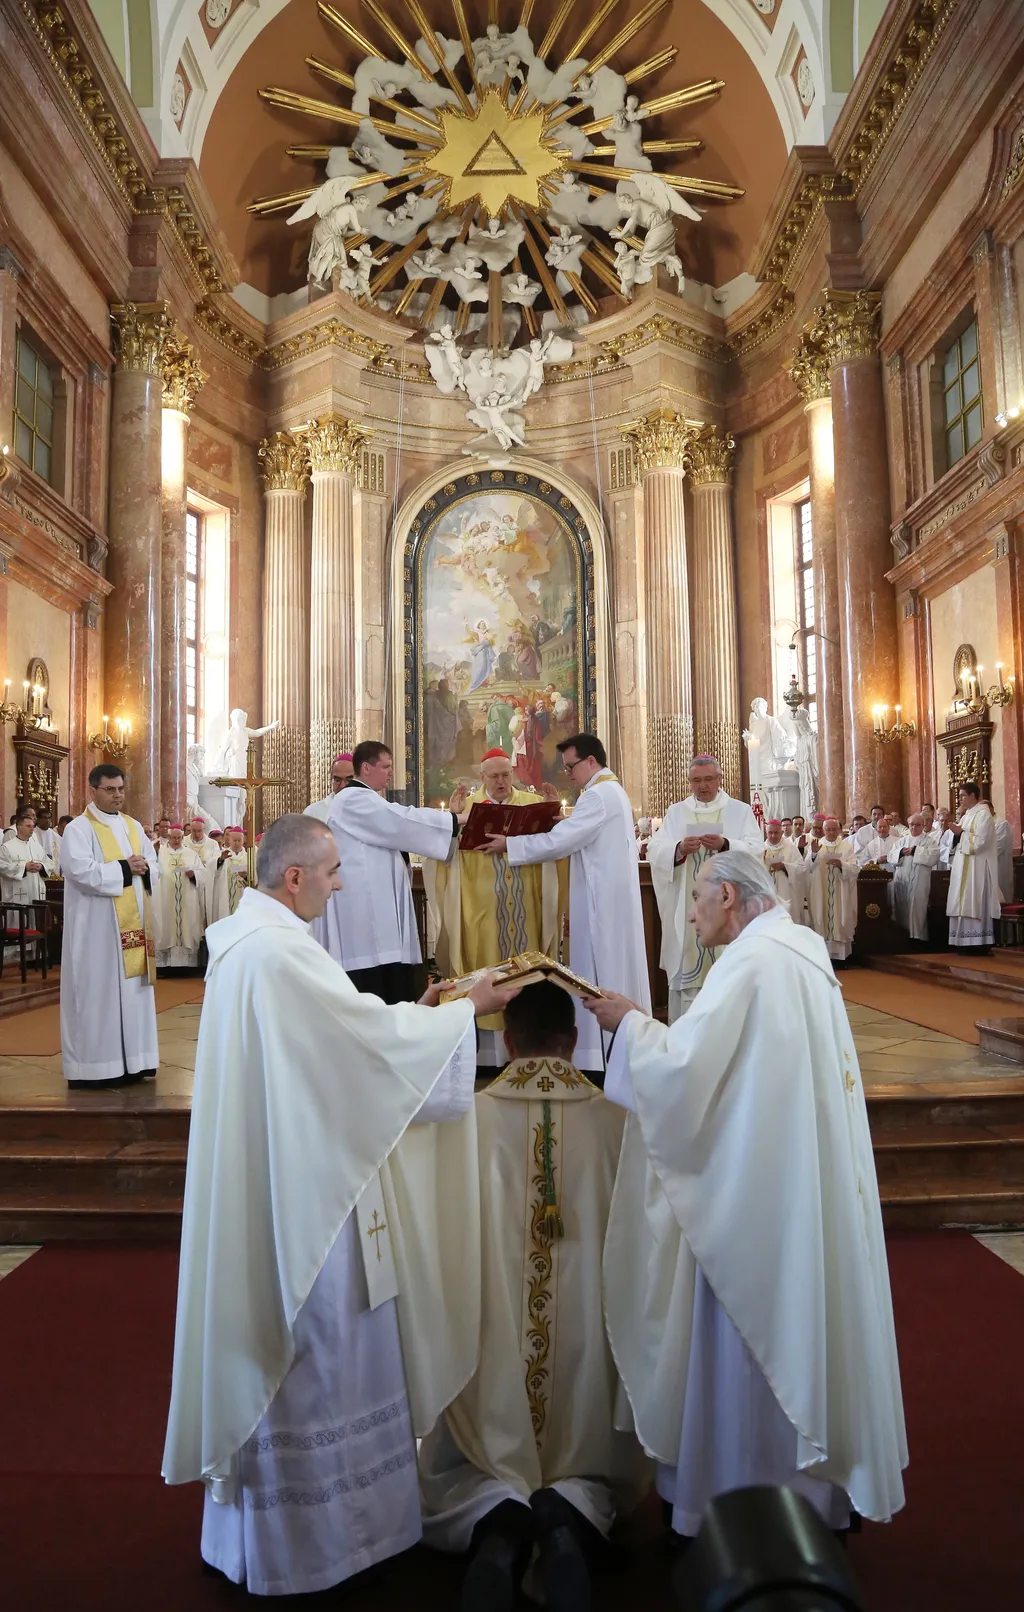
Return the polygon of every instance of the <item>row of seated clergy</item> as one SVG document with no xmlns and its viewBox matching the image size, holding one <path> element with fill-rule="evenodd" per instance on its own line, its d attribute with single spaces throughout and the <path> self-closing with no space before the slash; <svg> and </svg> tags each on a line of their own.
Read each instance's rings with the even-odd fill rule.
<svg viewBox="0 0 1024 1612">
<path fill-rule="evenodd" d="M 46 878 L 53 876 L 56 870 L 53 858 L 47 854 L 36 826 L 36 817 L 31 808 L 25 807 L 16 812 L 13 832 L 0 840 L 0 895 L 5 903 L 24 905 L 44 902 L 46 898 Z"/>
<path fill-rule="evenodd" d="M 215 930 L 198 1048 L 182 1235 L 172 1394 L 163 1470 L 168 1482 L 206 1482 L 201 1554 L 209 1565 L 258 1594 L 318 1592 L 411 1545 L 422 1533 L 439 1548 L 470 1551 L 463 1612 L 508 1606 L 536 1545 L 535 1584 L 551 1612 L 586 1606 L 586 1548 L 654 1475 L 677 1532 L 691 1536 L 715 1493 L 752 1483 L 787 1483 L 804 1493 L 834 1528 L 859 1515 L 885 1521 L 902 1505 L 906 1450 L 890 1296 L 866 1109 L 849 1025 L 824 946 L 779 909 L 767 873 L 746 851 L 722 852 L 699 875 L 694 906 L 704 942 L 721 953 L 695 1006 L 669 1030 L 612 992 L 594 1010 L 613 1043 L 606 1098 L 574 1064 L 572 1008 L 549 983 L 512 996 L 480 980 L 469 1000 L 389 1005 L 358 991 L 307 929 L 339 881 L 335 839 L 309 817 L 282 817 L 262 837 L 258 888 Z M 505 1010 L 511 1067 L 474 1100 L 474 1013 Z"/>
<path fill-rule="evenodd" d="M 208 926 L 235 911 L 248 879 L 248 861 L 242 828 L 235 827 L 207 834 L 204 820 L 195 817 L 187 837 L 181 824 L 171 824 L 159 846 L 157 861 L 159 875 L 153 893 L 153 915 L 156 944 L 156 963 L 159 968 L 194 968 L 198 965 L 201 942 Z"/>
</svg>

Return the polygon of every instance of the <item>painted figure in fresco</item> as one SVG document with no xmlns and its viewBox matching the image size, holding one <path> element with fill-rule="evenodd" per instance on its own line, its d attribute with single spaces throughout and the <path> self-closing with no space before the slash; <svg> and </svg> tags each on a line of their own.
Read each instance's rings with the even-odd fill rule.
<svg viewBox="0 0 1024 1612">
<path fill-rule="evenodd" d="M 443 767 L 449 764 L 455 756 L 460 723 L 454 695 L 446 678 L 430 681 L 424 694 L 423 713 L 427 762 L 429 766 Z"/>
<path fill-rule="evenodd" d="M 515 710 L 515 704 L 502 698 L 492 702 L 488 709 L 486 735 L 488 748 L 499 748 L 505 750 L 507 754 L 512 755 L 513 737 L 511 731 L 511 724 Z"/>
<path fill-rule="evenodd" d="M 532 681 L 539 678 L 541 670 L 541 662 L 534 640 L 523 623 L 518 622 L 510 639 L 510 646 L 514 655 L 517 674 L 523 681 Z"/>
<path fill-rule="evenodd" d="M 484 685 L 491 677 L 495 663 L 494 635 L 488 628 L 486 621 L 480 619 L 473 628 L 467 619 L 464 623 L 467 635 L 463 641 L 471 645 L 471 675 L 469 689 L 470 694 Z"/>
</svg>

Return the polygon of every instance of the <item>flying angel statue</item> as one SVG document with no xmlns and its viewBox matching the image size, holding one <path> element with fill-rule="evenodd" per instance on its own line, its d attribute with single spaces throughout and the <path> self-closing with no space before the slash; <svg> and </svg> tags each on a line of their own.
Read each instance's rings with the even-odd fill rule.
<svg viewBox="0 0 1024 1612">
<path fill-rule="evenodd" d="M 317 285 L 329 288 L 333 269 L 337 266 L 345 268 L 348 264 L 344 241 L 345 236 L 362 233 L 360 203 L 352 199 L 349 193 L 354 183 L 366 175 L 345 175 L 326 180 L 287 220 L 287 224 L 295 224 L 316 216 L 309 252 L 309 277 Z"/>
</svg>

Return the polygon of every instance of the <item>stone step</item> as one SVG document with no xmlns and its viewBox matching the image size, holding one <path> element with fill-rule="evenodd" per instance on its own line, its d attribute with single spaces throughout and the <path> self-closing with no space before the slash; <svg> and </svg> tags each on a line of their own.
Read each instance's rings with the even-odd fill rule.
<svg viewBox="0 0 1024 1612">
<path fill-rule="evenodd" d="M 1024 1192 L 1024 1124 L 956 1125 L 911 1127 L 873 1140 L 873 1150 L 880 1189 L 894 1183 L 954 1179 L 983 1188 L 1016 1185 Z"/>
<path fill-rule="evenodd" d="M 145 1140 L 121 1144 L 104 1139 L 45 1140 L 0 1140 L 0 1194 L 30 1190 L 47 1191 L 53 1201 L 71 1207 L 73 1203 L 91 1199 L 96 1193 L 111 1193 L 119 1197 L 169 1193 L 180 1200 L 184 1187 L 187 1148 L 184 1143 Z"/>
<path fill-rule="evenodd" d="M 976 1021 L 981 1050 L 1024 1065 L 1024 1017 L 983 1018 Z"/>
<path fill-rule="evenodd" d="M 91 1094 L 74 1094 L 66 1102 L 46 1103 L 0 1104 L 0 1147 L 7 1140 L 69 1141 L 106 1140 L 113 1145 L 146 1140 L 187 1143 L 190 1120 L 190 1106 L 173 1107 L 163 1104 L 147 1107 L 129 1106 L 124 1099 L 128 1093 Z"/>
<path fill-rule="evenodd" d="M 1024 1007 L 1024 971 L 1009 967 L 1002 972 L 995 957 L 991 968 L 966 967 L 958 963 L 956 954 L 950 954 L 949 960 L 903 955 L 865 958 L 867 966 L 890 975 L 895 973 L 960 991 L 968 990 L 980 995 L 998 998 Z"/>
<path fill-rule="evenodd" d="M 142 1196 L 121 1196 L 108 1192 L 99 1192 L 70 1206 L 53 1203 L 49 1191 L 22 1190 L 0 1193 L 0 1243 L 23 1244 L 76 1240 L 177 1244 L 180 1239 L 182 1204 L 180 1195 L 155 1193 Z"/>
<path fill-rule="evenodd" d="M 888 1230 L 935 1229 L 958 1227 L 978 1227 L 1018 1229 L 1024 1225 L 1024 1186 L 1016 1185 L 985 1187 L 961 1178 L 936 1176 L 925 1183 L 913 1179 L 888 1183 L 880 1189 L 884 1225 Z"/>
<path fill-rule="evenodd" d="M 1024 1079 L 1007 1075 L 998 1079 L 959 1083 L 948 1091 L 903 1086 L 892 1089 L 877 1086 L 867 1092 L 867 1108 L 873 1143 L 877 1144 L 883 1137 L 935 1127 L 981 1126 L 988 1128 L 1009 1125 L 1024 1126 Z"/>
</svg>

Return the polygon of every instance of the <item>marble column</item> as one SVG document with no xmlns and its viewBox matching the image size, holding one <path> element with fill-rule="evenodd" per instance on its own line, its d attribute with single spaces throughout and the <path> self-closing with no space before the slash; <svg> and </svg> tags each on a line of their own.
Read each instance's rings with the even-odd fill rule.
<svg viewBox="0 0 1024 1612">
<path fill-rule="evenodd" d="M 847 803 L 841 652 L 841 634 L 836 523 L 835 462 L 830 367 L 826 352 L 805 332 L 787 368 L 804 399 L 808 426 L 815 624 L 814 631 L 820 798 L 825 810 L 844 812 Z"/>
<path fill-rule="evenodd" d="M 309 450 L 312 486 L 312 531 L 309 652 L 310 726 L 310 791 L 314 799 L 329 793 L 331 761 L 342 751 L 354 749 L 356 700 L 353 496 L 360 452 L 367 435 L 340 416 L 329 415 L 316 421 L 304 436 Z"/>
<path fill-rule="evenodd" d="M 160 657 L 161 639 L 161 529 L 162 354 L 170 323 L 163 304 L 125 304 L 111 309 L 117 352 L 110 413 L 109 540 L 107 578 L 114 586 L 104 611 L 104 708 L 113 727 L 119 716 L 132 724 L 127 761 L 128 811 L 148 823 L 160 809 L 161 717 Z"/>
<path fill-rule="evenodd" d="M 691 430 L 682 416 L 661 407 L 623 430 L 623 436 L 631 443 L 643 488 L 644 618 L 646 682 L 647 787 L 644 810 L 661 817 L 669 805 L 688 794 L 688 769 L 693 753 L 693 712 L 684 494 L 686 447 Z"/>
<path fill-rule="evenodd" d="M 164 346 L 163 366 L 162 413 L 161 702 L 161 783 L 164 813 L 178 820 L 188 804 L 187 789 L 185 712 L 187 705 L 185 642 L 186 628 L 186 469 L 189 411 L 206 377 L 192 355 L 192 347 L 173 327 Z"/>
<path fill-rule="evenodd" d="M 885 574 L 892 564 L 888 467 L 881 367 L 877 346 L 881 296 L 868 292 L 826 291 L 811 335 L 826 354 L 830 372 L 835 462 L 835 508 L 847 816 L 879 802 L 889 808 L 902 805 L 902 768 L 899 744 L 880 745 L 874 736 L 872 711 L 879 704 L 893 709 L 899 698 L 898 638 L 895 596 Z M 844 804 L 831 800 L 830 807 L 838 813 Z"/>
<path fill-rule="evenodd" d="M 277 720 L 281 726 L 263 740 L 263 774 L 287 780 L 281 788 L 265 789 L 261 803 L 265 825 L 286 811 L 302 811 L 309 801 L 309 659 L 304 520 L 305 487 L 308 477 L 308 451 L 305 441 L 284 431 L 263 440 L 259 449 L 265 488 L 265 532 L 263 594 L 263 724 Z"/>
<path fill-rule="evenodd" d="M 721 763 L 725 791 L 739 799 L 741 792 L 738 653 L 736 619 L 736 597 L 731 498 L 731 475 L 734 438 L 716 426 L 709 424 L 691 438 L 686 454 L 690 477 L 694 527 L 692 544 L 694 617 L 693 649 L 695 753 L 714 755 Z"/>
</svg>

